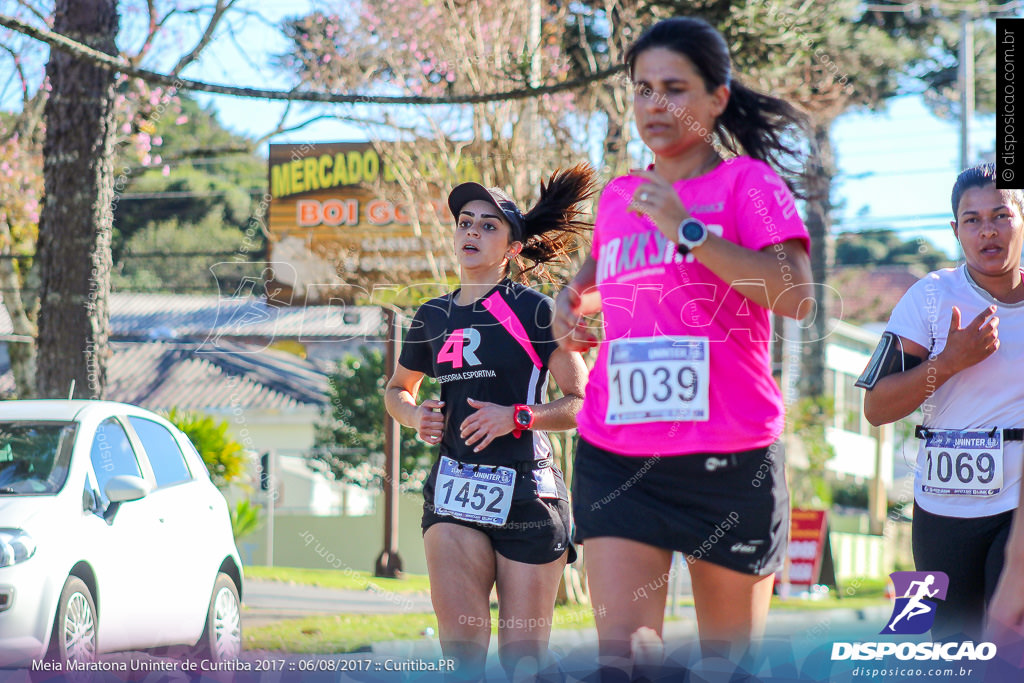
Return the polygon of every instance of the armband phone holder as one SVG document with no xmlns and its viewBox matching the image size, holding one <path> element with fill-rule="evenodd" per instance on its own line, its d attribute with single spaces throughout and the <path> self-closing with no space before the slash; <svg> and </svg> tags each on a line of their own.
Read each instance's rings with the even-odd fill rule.
<svg viewBox="0 0 1024 683">
<path fill-rule="evenodd" d="M 920 364 L 923 360 L 917 356 L 906 354 L 903 350 L 902 341 L 897 334 L 887 331 L 882 334 L 881 339 L 862 374 L 855 383 L 855 386 L 869 390 L 873 388 L 882 377 L 906 371 Z"/>
</svg>

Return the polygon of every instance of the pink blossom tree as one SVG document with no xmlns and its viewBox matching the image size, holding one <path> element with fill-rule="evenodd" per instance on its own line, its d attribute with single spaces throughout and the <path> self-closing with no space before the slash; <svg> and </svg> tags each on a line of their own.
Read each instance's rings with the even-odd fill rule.
<svg viewBox="0 0 1024 683">
<path fill-rule="evenodd" d="M 111 206 L 127 181 L 125 170 L 162 164 L 154 123 L 162 117 L 179 118 L 182 114 L 176 90 L 116 74 L 52 49 L 48 59 L 38 46 L 4 30 L 0 59 L 8 59 L 21 90 L 21 112 L 0 120 L 0 286 L 15 335 L 8 347 L 18 397 L 66 395 L 71 378 L 76 380 L 76 396 L 103 396 L 107 356 L 107 295 L 109 291 Z M 17 18 L 88 43 L 89 37 L 106 52 L 120 56 L 135 66 L 155 57 L 155 45 L 181 44 L 184 38 L 178 19 L 191 15 L 204 22 L 194 43 L 183 46 L 171 72 L 175 75 L 198 58 L 239 0 L 215 0 L 208 8 L 188 6 L 178 0 L 130 2 L 119 8 L 115 0 L 36 2 L 24 0 L 12 9 Z M 127 27 L 129 48 L 119 49 L 119 27 Z M 81 164 L 67 163 L 73 157 Z"/>
<path fill-rule="evenodd" d="M 279 58 L 283 70 L 295 73 L 301 85 L 318 90 L 435 96 L 481 92 L 498 92 L 565 81 L 570 78 L 570 61 L 564 56 L 560 36 L 572 12 L 565 3 L 533 2 L 507 3 L 496 0 L 425 2 L 418 0 L 384 0 L 358 3 L 358 13 L 351 13 L 352 2 L 338 3 L 336 12 L 319 11 L 286 22 L 284 32 L 290 41 L 289 50 Z M 481 183 L 504 187 L 523 204 L 535 200 L 540 179 L 558 167 L 575 164 L 588 157 L 586 128 L 592 112 L 577 109 L 575 92 L 473 105 L 390 108 L 355 105 L 335 116 L 361 124 L 396 172 L 398 200 L 443 198 L 455 180 L 458 164 L 467 160 L 479 171 Z M 415 228 L 443 249 L 447 249 L 447 223 L 422 201 L 415 203 Z M 383 194 L 397 191 L 383 186 L 376 188 Z"/>
</svg>

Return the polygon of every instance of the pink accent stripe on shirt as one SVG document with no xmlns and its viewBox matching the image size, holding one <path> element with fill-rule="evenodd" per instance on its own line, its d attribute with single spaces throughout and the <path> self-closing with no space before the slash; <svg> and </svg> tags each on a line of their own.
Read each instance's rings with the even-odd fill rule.
<svg viewBox="0 0 1024 683">
<path fill-rule="evenodd" d="M 521 322 L 497 291 L 483 300 L 483 305 L 525 350 L 534 364 L 538 369 L 542 368 L 542 363 L 523 327 Z"/>
</svg>

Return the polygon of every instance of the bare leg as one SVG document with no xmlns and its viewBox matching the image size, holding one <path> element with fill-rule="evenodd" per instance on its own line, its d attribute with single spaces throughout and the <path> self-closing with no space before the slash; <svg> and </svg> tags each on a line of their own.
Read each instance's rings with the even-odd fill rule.
<svg viewBox="0 0 1024 683">
<path fill-rule="evenodd" d="M 600 661 L 604 665 L 620 669 L 631 675 L 633 655 L 647 661 L 648 655 L 659 649 L 662 632 L 671 559 L 670 551 L 623 538 L 609 537 L 588 538 L 584 546 L 588 580 L 599 638 Z M 634 652 L 633 644 L 644 651 Z"/>
<path fill-rule="evenodd" d="M 763 576 L 749 575 L 702 560 L 697 560 L 689 565 L 702 652 L 706 655 L 717 654 L 727 658 L 741 656 L 753 640 L 763 636 L 774 580 L 774 574 Z"/>
<path fill-rule="evenodd" d="M 496 574 L 495 554 L 488 537 L 480 531 L 452 523 L 437 523 L 426 530 L 424 539 L 432 602 L 438 621 L 440 643 L 445 656 L 455 658 L 460 663 L 453 677 L 462 680 L 482 680 L 491 630 L 489 598 Z"/>
<path fill-rule="evenodd" d="M 503 667 L 511 680 L 530 680 L 546 665 L 554 605 L 560 580 L 566 561 L 566 553 L 553 562 L 539 565 L 515 562 L 496 553 L 497 569 L 497 589 L 499 600 L 499 628 L 498 632 L 499 656 Z"/>
</svg>

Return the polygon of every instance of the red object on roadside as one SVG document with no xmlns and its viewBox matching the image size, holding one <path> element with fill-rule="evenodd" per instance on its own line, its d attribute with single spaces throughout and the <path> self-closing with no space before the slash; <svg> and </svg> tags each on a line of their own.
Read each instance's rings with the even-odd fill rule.
<svg viewBox="0 0 1024 683">
<path fill-rule="evenodd" d="M 822 510 L 794 509 L 791 512 L 791 525 L 788 552 L 789 571 L 788 582 L 791 586 L 810 586 L 820 583 L 822 563 L 827 542 L 827 525 L 826 512 Z"/>
</svg>

